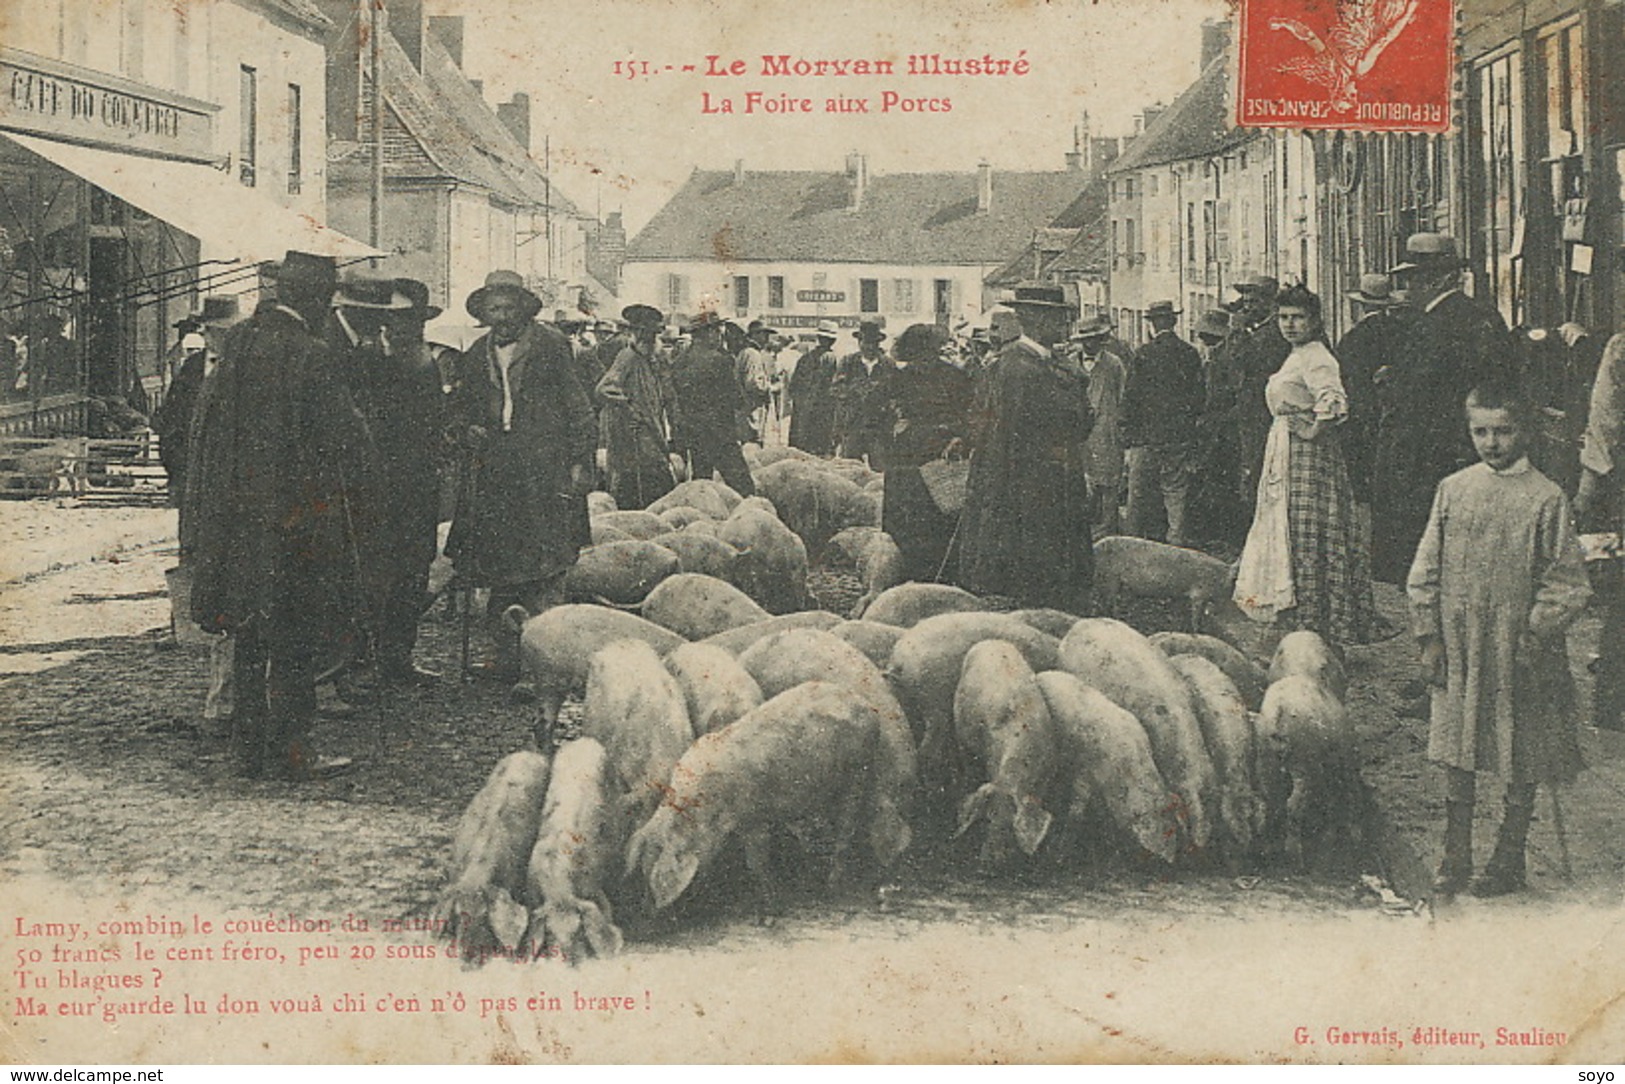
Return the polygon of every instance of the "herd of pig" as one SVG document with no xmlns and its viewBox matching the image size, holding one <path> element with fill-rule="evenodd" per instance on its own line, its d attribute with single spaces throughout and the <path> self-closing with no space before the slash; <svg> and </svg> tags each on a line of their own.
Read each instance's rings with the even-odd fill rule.
<svg viewBox="0 0 1625 1084">
<path fill-rule="evenodd" d="M 457 823 L 449 884 L 435 908 L 443 930 L 466 958 L 611 955 L 623 945 L 615 906 L 649 916 L 676 903 L 736 840 L 766 909 L 776 906 L 774 840 L 787 834 L 830 861 L 830 886 L 878 881 L 920 835 L 954 849 L 968 832 L 981 835 L 979 862 L 992 873 L 1077 842 L 1161 863 L 1246 862 L 1273 850 L 1301 863 L 1305 848 L 1339 825 L 1359 775 L 1340 660 L 1312 632 L 1286 635 L 1265 668 L 1227 641 L 1195 632 L 1144 636 L 1123 622 L 1046 610 L 991 611 L 984 600 L 947 584 L 894 583 L 896 566 L 853 465 L 785 457 L 755 466 L 761 496 L 743 499 L 717 482 L 688 482 L 644 512 L 619 512 L 594 500 L 594 540 L 572 577 L 576 601 L 532 615 L 514 606 L 526 687 L 537 702 L 537 747 L 502 759 Z M 867 587 L 853 620 L 805 607 L 807 556 L 832 543 L 848 550 Z M 1132 551 L 1138 567 L 1112 577 L 1124 591 L 1189 596 L 1194 609 L 1223 586 L 1186 550 L 1159 572 L 1156 550 Z M 582 697 L 580 732 L 555 742 L 561 704 Z"/>
</svg>

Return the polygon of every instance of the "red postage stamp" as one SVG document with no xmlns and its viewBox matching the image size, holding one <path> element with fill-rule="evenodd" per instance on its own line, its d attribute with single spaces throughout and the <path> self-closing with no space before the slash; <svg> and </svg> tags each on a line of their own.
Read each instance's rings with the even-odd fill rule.
<svg viewBox="0 0 1625 1084">
<path fill-rule="evenodd" d="M 1235 118 L 1240 126 L 1381 131 L 1446 132 L 1450 127 L 1455 18 L 1453 0 L 1241 0 Z"/>
</svg>

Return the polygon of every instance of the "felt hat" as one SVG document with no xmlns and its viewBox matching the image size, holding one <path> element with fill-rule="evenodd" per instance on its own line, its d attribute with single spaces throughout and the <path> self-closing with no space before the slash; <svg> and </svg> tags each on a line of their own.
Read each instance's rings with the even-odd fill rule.
<svg viewBox="0 0 1625 1084">
<path fill-rule="evenodd" d="M 597 332 L 610 335 L 616 334 L 617 326 L 614 321 L 608 319 L 600 318 L 593 325 L 593 329 Z"/>
<path fill-rule="evenodd" d="M 280 284 L 332 291 L 337 281 L 337 266 L 334 258 L 289 249 L 282 260 L 263 266 L 264 272 Z"/>
<path fill-rule="evenodd" d="M 770 326 L 764 321 L 760 319 L 755 319 L 750 322 L 746 330 L 748 336 L 754 336 L 760 333 L 776 333 L 777 329 Z"/>
<path fill-rule="evenodd" d="M 1096 315 L 1080 322 L 1070 337 L 1073 340 L 1081 340 L 1109 335 L 1111 328 L 1110 320 L 1102 315 Z"/>
<path fill-rule="evenodd" d="M 1434 232 L 1419 232 L 1409 236 L 1406 243 L 1405 258 L 1399 263 L 1389 269 L 1389 275 L 1420 269 L 1438 270 L 1459 269 L 1463 263 L 1455 238 L 1447 234 Z"/>
<path fill-rule="evenodd" d="M 1005 306 L 1018 307 L 1059 309 L 1068 309 L 1072 308 L 1066 297 L 1064 289 L 1060 286 L 1032 285 L 1016 287 L 999 298 L 999 303 Z"/>
<path fill-rule="evenodd" d="M 520 299 L 527 309 L 525 319 L 531 319 L 541 310 L 543 302 L 537 295 L 527 288 L 522 277 L 516 272 L 508 270 L 496 270 L 488 274 L 483 285 L 471 293 L 465 303 L 466 312 L 484 323 L 486 305 L 495 295 L 502 294 Z"/>
<path fill-rule="evenodd" d="M 234 296 L 213 295 L 203 298 L 201 307 L 190 318 L 195 326 L 218 327 L 229 325 L 237 320 L 239 313 L 238 298 Z"/>
<path fill-rule="evenodd" d="M 863 319 L 854 333 L 859 342 L 879 342 L 887 337 L 887 334 L 878 320 L 870 319 Z"/>
<path fill-rule="evenodd" d="M 1181 314 L 1181 310 L 1176 309 L 1172 300 L 1160 300 L 1154 302 L 1145 309 L 1145 315 L 1152 318 L 1163 317 L 1172 318 Z"/>
<path fill-rule="evenodd" d="M 833 340 L 839 337 L 839 329 L 837 323 L 833 320 L 825 319 L 818 322 L 815 328 L 815 334 L 819 337 Z"/>
<path fill-rule="evenodd" d="M 1396 304 L 1399 300 L 1394 293 L 1391 275 L 1378 272 L 1361 274 L 1358 290 L 1345 291 L 1348 298 L 1366 305 L 1376 307 Z"/>
<path fill-rule="evenodd" d="M 1279 291 L 1279 283 L 1277 279 L 1271 276 L 1260 274 L 1254 274 L 1240 279 L 1232 283 L 1232 287 L 1238 294 L 1247 295 L 1255 295 L 1273 299 Z"/>
<path fill-rule="evenodd" d="M 432 320 L 443 312 L 441 307 L 430 304 L 430 294 L 429 287 L 421 281 L 406 277 L 401 277 L 394 280 L 395 289 L 410 302 L 413 317 L 425 321 Z"/>
<path fill-rule="evenodd" d="M 1231 321 L 1226 312 L 1219 310 L 1211 310 L 1202 314 L 1195 329 L 1195 334 L 1199 337 L 1211 337 L 1217 340 L 1222 340 L 1228 336 L 1231 328 Z"/>
<path fill-rule="evenodd" d="M 623 309 L 622 317 L 629 327 L 640 330 L 659 332 L 665 325 L 665 316 L 658 308 L 643 304 L 632 304 Z"/>
<path fill-rule="evenodd" d="M 703 309 L 689 318 L 683 327 L 684 331 L 691 334 L 698 331 L 710 328 L 720 328 L 726 323 L 718 312 L 712 309 Z"/>
<path fill-rule="evenodd" d="M 384 311 L 403 311 L 412 308 L 412 301 L 396 287 L 396 279 L 367 273 L 362 273 L 347 277 L 340 282 L 331 300 L 332 307 Z"/>
<path fill-rule="evenodd" d="M 893 345 L 892 354 L 898 361 L 910 364 L 929 362 L 940 356 L 949 339 L 948 333 L 938 325 L 921 323 L 912 325 L 902 332 Z"/>
</svg>

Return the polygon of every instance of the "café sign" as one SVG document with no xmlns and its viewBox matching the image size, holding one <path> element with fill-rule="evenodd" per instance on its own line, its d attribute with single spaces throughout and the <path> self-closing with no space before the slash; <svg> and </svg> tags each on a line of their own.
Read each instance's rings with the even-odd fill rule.
<svg viewBox="0 0 1625 1084">
<path fill-rule="evenodd" d="M 75 142 L 186 160 L 212 161 L 212 118 L 218 107 L 210 103 L 150 87 L 122 78 L 17 50 L 0 48 L 0 127 Z"/>
<path fill-rule="evenodd" d="M 797 302 L 808 303 L 843 303 L 846 297 L 845 291 L 812 289 L 814 290 L 797 290 L 796 295 Z"/>
</svg>

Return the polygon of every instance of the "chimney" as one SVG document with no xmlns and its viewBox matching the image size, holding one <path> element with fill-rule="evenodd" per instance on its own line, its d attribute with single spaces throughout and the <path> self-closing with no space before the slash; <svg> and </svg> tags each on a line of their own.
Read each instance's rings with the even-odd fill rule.
<svg viewBox="0 0 1625 1084">
<path fill-rule="evenodd" d="M 421 72 L 424 68 L 424 55 L 427 27 L 422 0 L 389 0 L 387 26 L 396 38 L 414 68 Z"/>
<path fill-rule="evenodd" d="M 862 209 L 867 183 L 867 163 L 865 154 L 853 152 L 846 157 L 846 175 L 852 184 L 852 197 L 851 210 L 857 211 Z"/>
<path fill-rule="evenodd" d="M 734 166 L 734 178 L 733 182 L 735 186 L 742 186 L 745 178 L 744 158 L 736 158 Z"/>
<path fill-rule="evenodd" d="M 464 16 L 429 16 L 428 27 L 430 33 L 447 52 L 456 66 L 461 69 L 463 64 L 464 44 Z"/>
<path fill-rule="evenodd" d="M 510 102 L 498 104 L 496 110 L 498 118 L 511 133 L 522 148 L 528 153 L 531 145 L 530 108 L 530 99 L 528 94 L 520 92 L 514 94 Z"/>
<path fill-rule="evenodd" d="M 1080 151 L 1075 150 L 1065 153 L 1065 167 L 1068 172 L 1081 172 L 1083 169 L 1083 155 Z"/>
<path fill-rule="evenodd" d="M 1166 110 L 1165 104 L 1158 102 L 1157 104 L 1145 108 L 1142 114 L 1142 122 L 1141 131 L 1149 129 Z"/>
<path fill-rule="evenodd" d="M 990 210 L 992 199 L 992 166 L 987 160 L 981 160 L 977 168 L 977 213 L 986 213 Z"/>
<path fill-rule="evenodd" d="M 1224 55 L 1229 48 L 1231 29 L 1231 23 L 1227 20 L 1208 19 L 1203 21 L 1201 28 L 1201 66 L 1204 70 L 1212 61 Z"/>
</svg>

